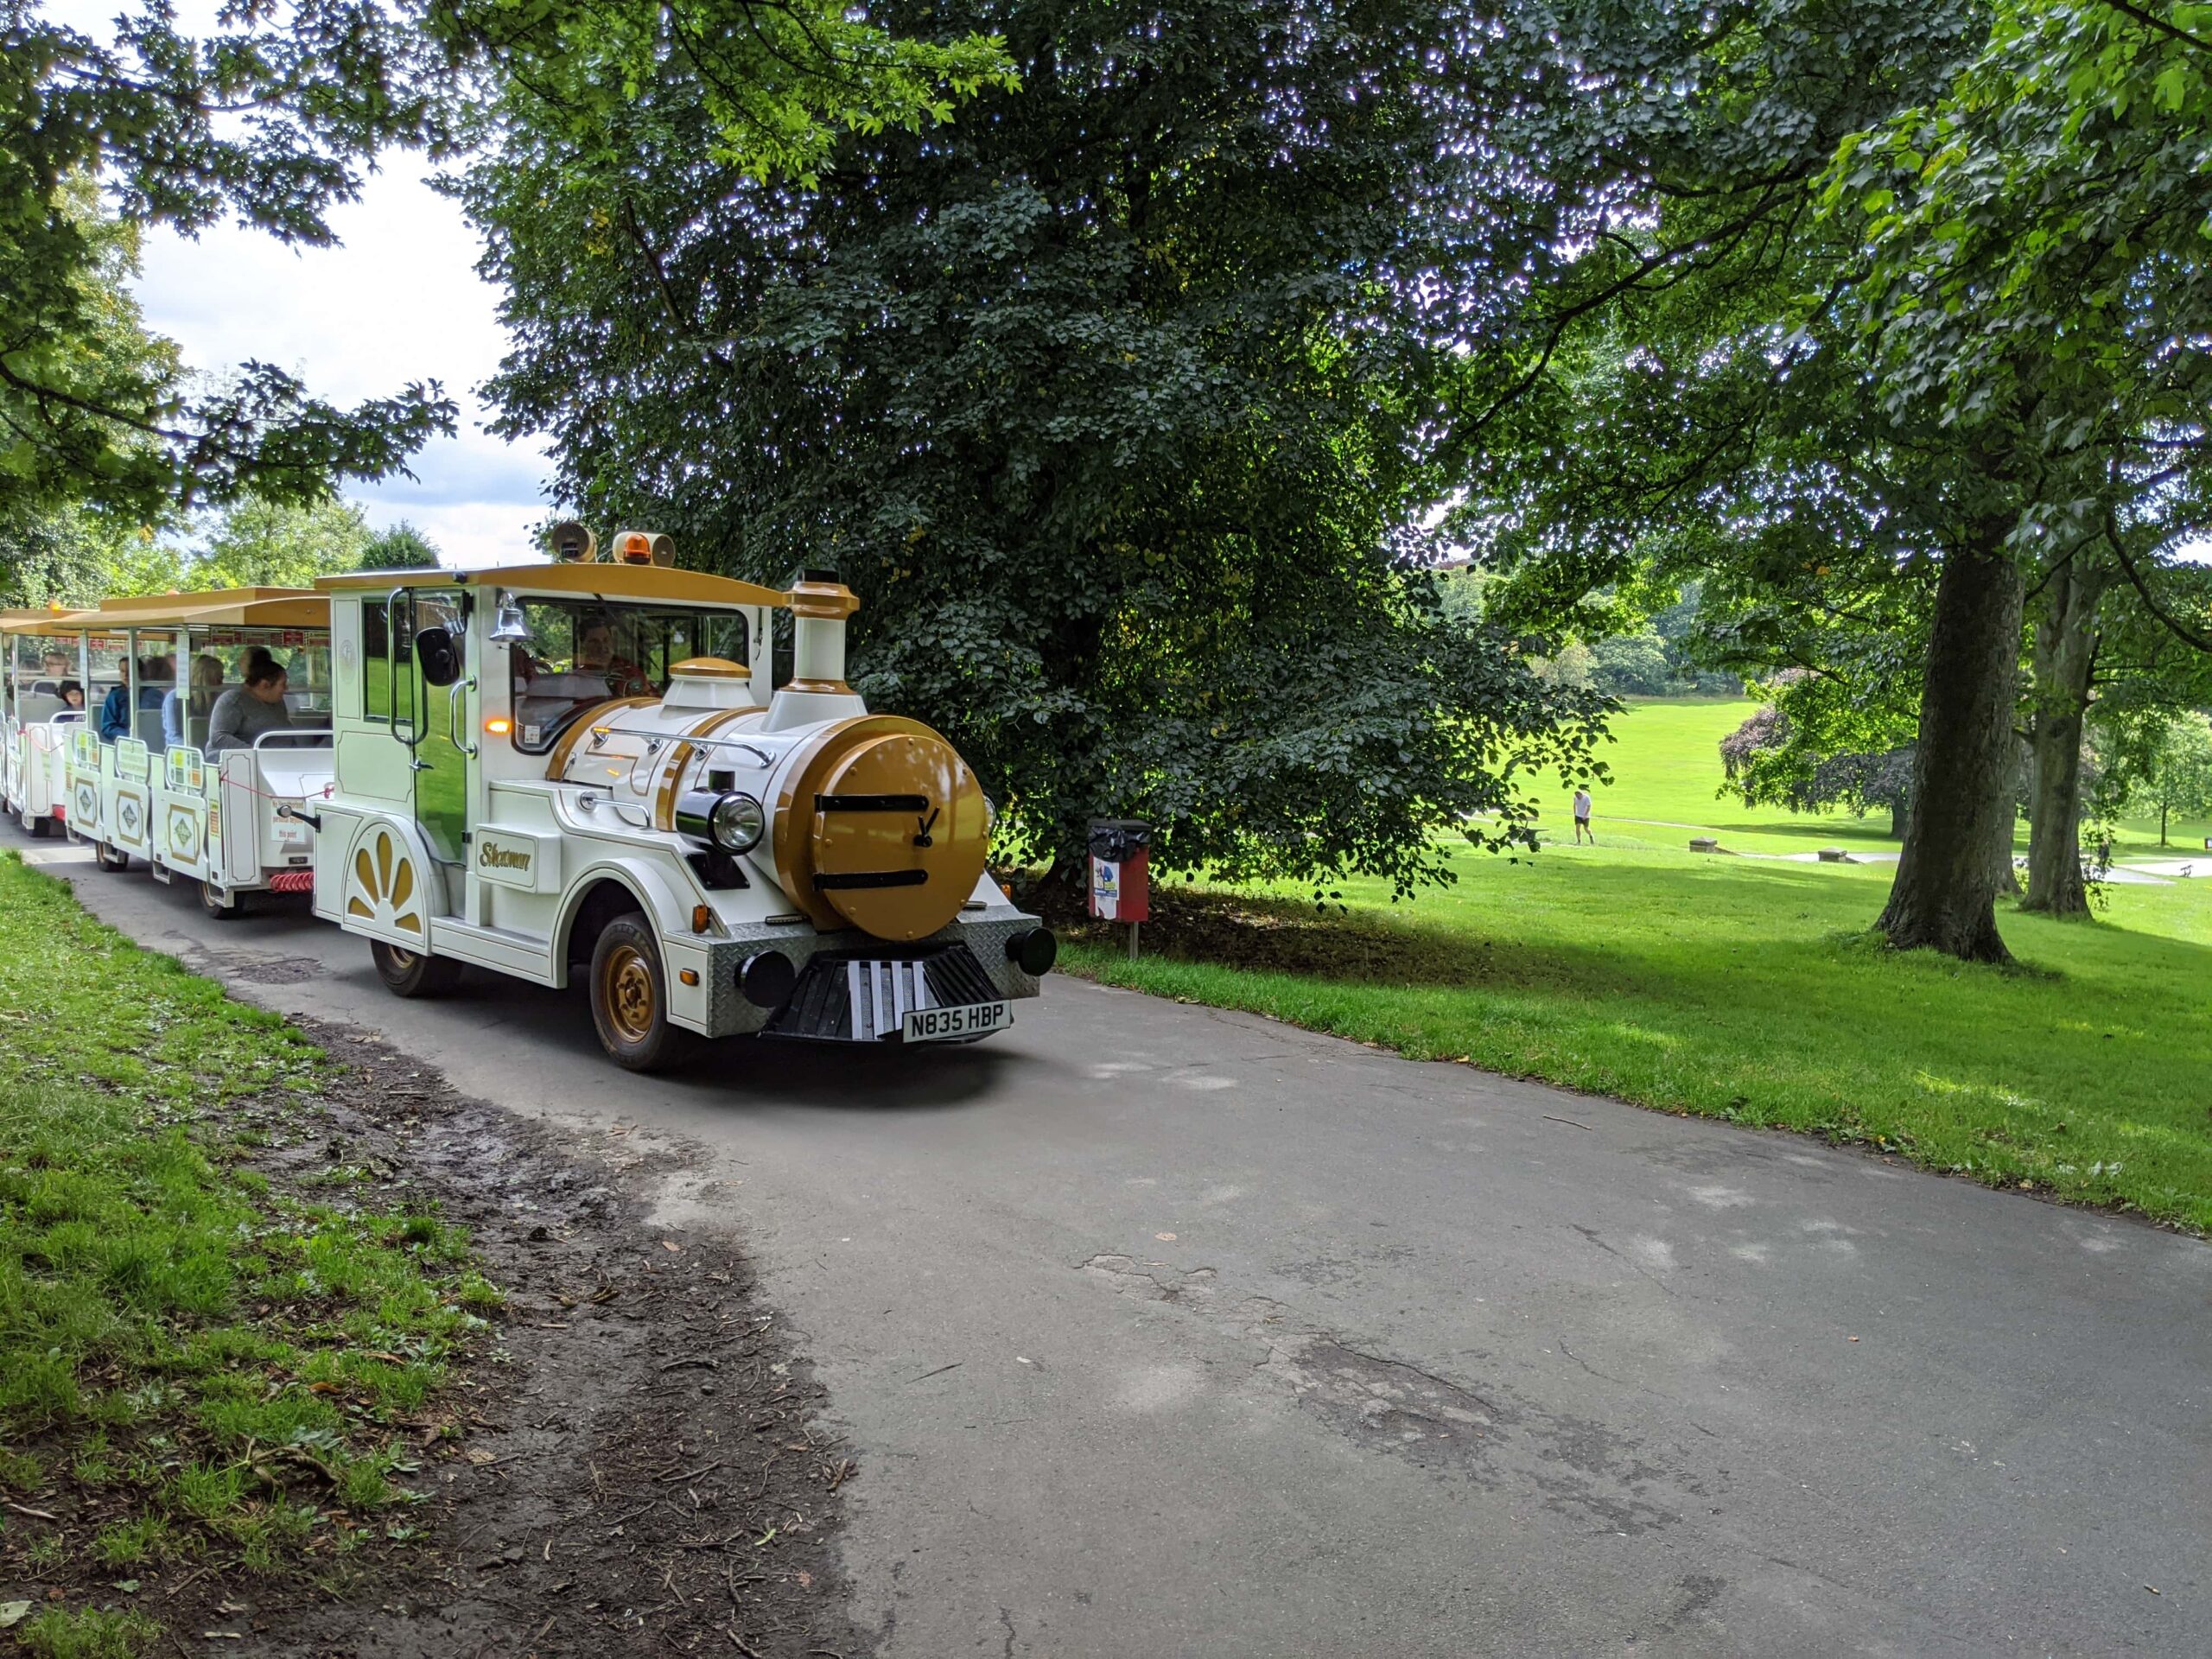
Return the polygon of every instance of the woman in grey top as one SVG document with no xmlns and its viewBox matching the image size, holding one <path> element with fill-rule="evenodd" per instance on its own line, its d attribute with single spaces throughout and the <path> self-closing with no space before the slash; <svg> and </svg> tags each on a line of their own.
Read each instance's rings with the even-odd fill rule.
<svg viewBox="0 0 2212 1659">
<path fill-rule="evenodd" d="M 284 698 L 288 687 L 288 671 L 263 648 L 256 647 L 249 654 L 241 684 L 226 690 L 215 702 L 210 719 L 206 753 L 215 756 L 234 748 L 251 748 L 257 738 L 269 732 L 291 729 L 292 721 Z"/>
</svg>

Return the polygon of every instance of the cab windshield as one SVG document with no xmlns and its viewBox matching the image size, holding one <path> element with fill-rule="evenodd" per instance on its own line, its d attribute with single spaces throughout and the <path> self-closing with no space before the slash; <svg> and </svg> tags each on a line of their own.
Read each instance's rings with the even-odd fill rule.
<svg viewBox="0 0 2212 1659">
<path fill-rule="evenodd" d="M 745 664 L 747 620 L 742 613 L 605 604 L 588 599 L 527 600 L 522 606 L 528 638 L 512 645 L 509 653 L 514 721 L 512 741 L 523 753 L 545 753 L 584 712 L 611 699 L 659 696 L 666 690 L 673 665 L 695 657 L 715 657 Z"/>
</svg>

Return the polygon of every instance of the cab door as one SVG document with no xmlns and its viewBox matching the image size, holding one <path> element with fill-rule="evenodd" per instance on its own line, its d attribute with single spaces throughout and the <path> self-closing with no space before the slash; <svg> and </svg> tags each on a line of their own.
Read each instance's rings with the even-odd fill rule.
<svg viewBox="0 0 2212 1659">
<path fill-rule="evenodd" d="M 478 748 L 472 736 L 475 717 L 474 664 L 468 661 L 468 597 L 466 588 L 410 590 L 411 715 L 415 817 L 431 855 L 444 866 L 464 867 L 474 766 Z M 448 889 L 457 903 L 461 887 L 457 875 Z"/>
</svg>

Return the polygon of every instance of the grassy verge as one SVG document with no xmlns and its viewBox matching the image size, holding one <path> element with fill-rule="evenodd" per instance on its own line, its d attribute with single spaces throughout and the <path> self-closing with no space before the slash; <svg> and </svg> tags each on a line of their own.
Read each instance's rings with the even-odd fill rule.
<svg viewBox="0 0 2212 1659">
<path fill-rule="evenodd" d="M 247 1164 L 253 1145 L 296 1138 L 323 1061 L 273 1017 L 229 1001 L 214 984 L 135 946 L 81 911 L 66 886 L 28 869 L 12 855 L 0 858 L 0 1583 L 18 1586 L 0 1616 L 22 1649 L 57 1659 L 139 1653 L 159 1632 L 137 1592 L 158 1574 L 207 1565 L 321 1574 L 370 1536 L 405 1536 L 410 1438 L 497 1292 L 469 1267 L 467 1236 L 430 1215 L 383 1215 L 286 1194 Z"/>
<path fill-rule="evenodd" d="M 2067 925 L 2014 913 L 2002 918 L 2007 940 L 2032 971 L 1996 972 L 1922 955 L 1898 957 L 1865 942 L 1891 874 L 1886 866 L 1822 867 L 1604 849 L 1554 849 L 1518 864 L 1471 853 L 1457 857 L 1458 885 L 1395 909 L 1376 886 L 1347 885 L 1350 915 L 1322 917 L 1292 899 L 1248 893 L 1169 893 L 1137 963 L 1105 942 L 1071 942 L 1066 964 L 1096 979 L 1195 1001 L 1243 1008 L 1432 1059 L 1452 1059 L 1656 1106 L 1883 1146 L 1936 1169 L 2122 1208 L 2202 1233 L 2212 1224 L 2212 882 L 2113 889 L 2105 920 Z"/>
</svg>

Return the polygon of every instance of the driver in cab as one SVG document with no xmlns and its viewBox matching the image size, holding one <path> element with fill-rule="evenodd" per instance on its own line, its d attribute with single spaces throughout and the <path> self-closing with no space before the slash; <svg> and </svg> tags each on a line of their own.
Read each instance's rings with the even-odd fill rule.
<svg viewBox="0 0 2212 1659">
<path fill-rule="evenodd" d="M 652 695 L 656 689 L 641 667 L 616 652 L 612 622 L 603 616 L 581 619 L 572 666 L 564 671 L 546 668 L 526 648 L 516 650 L 516 668 L 518 687 L 525 702 L 524 721 L 535 725 L 613 698 Z"/>
</svg>

